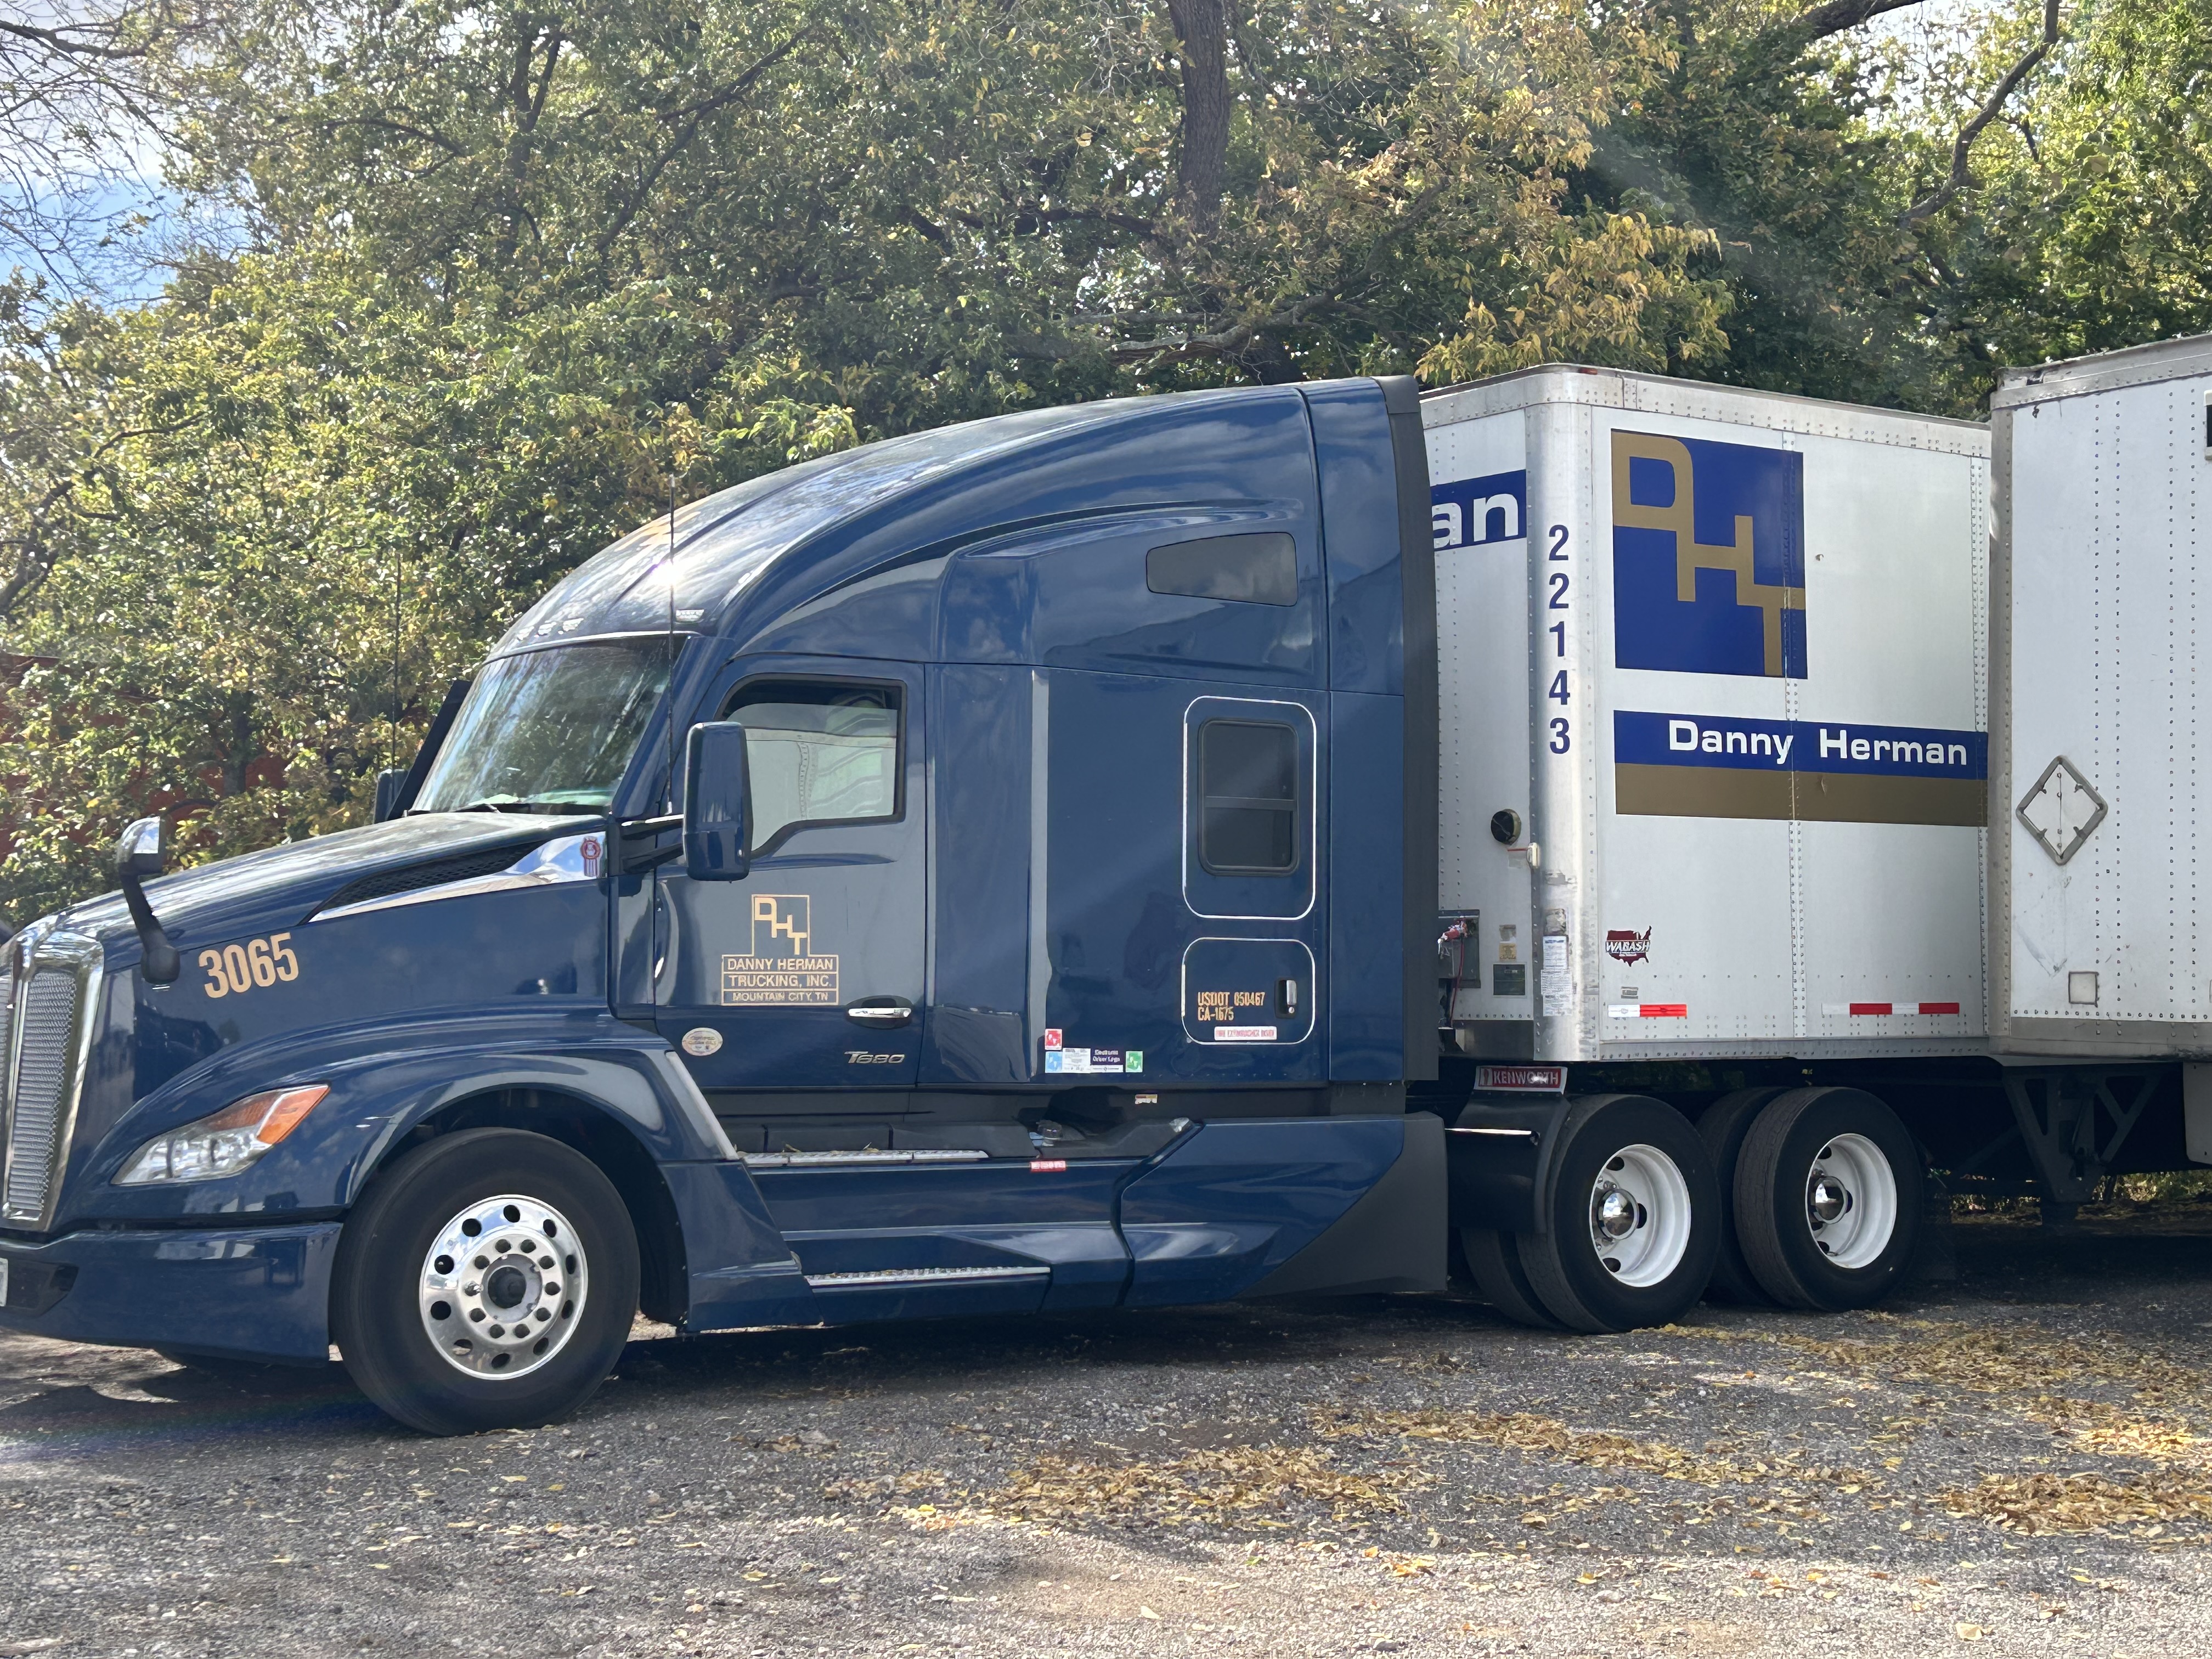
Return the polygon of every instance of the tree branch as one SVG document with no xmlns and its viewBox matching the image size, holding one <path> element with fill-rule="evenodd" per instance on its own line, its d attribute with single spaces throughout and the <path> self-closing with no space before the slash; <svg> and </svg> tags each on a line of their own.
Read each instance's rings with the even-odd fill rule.
<svg viewBox="0 0 2212 1659">
<path fill-rule="evenodd" d="M 1923 3 L 1921 0 L 1827 0 L 1782 25 L 1777 33 L 1796 36 L 1804 45 L 1843 33 L 1889 12 Z"/>
<path fill-rule="evenodd" d="M 2011 96 L 2032 70 L 2053 50 L 2059 38 L 2060 0 L 2045 0 L 2042 35 L 2013 65 L 1974 116 L 1957 134 L 1948 175 L 1942 184 L 1905 210 L 1897 221 L 1900 228 L 1910 229 L 1943 207 L 1974 182 L 1970 168 L 1972 147 L 1983 131 L 1999 117 Z"/>
<path fill-rule="evenodd" d="M 100 26 L 87 24 L 64 25 L 56 27 L 45 27 L 0 18 L 0 35 L 11 36 L 56 53 L 72 58 L 114 61 L 143 59 L 148 53 L 148 45 L 119 46 L 70 37 L 94 28 L 112 37 L 117 33 L 112 25 Z"/>
<path fill-rule="evenodd" d="M 709 97 L 659 116 L 662 122 L 677 124 L 677 131 L 659 155 L 651 161 L 605 230 L 595 239 L 595 253 L 603 259 L 635 220 L 665 169 L 690 146 L 707 118 L 733 103 L 750 90 L 763 75 L 817 32 L 818 24 L 810 22 L 757 60 L 729 84 Z"/>
</svg>

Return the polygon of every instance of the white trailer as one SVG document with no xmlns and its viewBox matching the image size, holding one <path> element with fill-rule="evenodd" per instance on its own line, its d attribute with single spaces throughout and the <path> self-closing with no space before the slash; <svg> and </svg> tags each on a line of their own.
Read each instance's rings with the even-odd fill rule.
<svg viewBox="0 0 2212 1659">
<path fill-rule="evenodd" d="M 1491 1302 L 1529 1321 L 1618 1329 L 1664 1307 L 1657 1262 L 1712 1263 L 1713 1285 L 1728 1296 L 1833 1309 L 1875 1301 L 1903 1270 L 1918 1231 L 1924 1170 L 2007 1109 L 1987 1048 L 1984 880 L 1988 822 L 1987 577 L 1990 432 L 1984 426 L 1604 370 L 1553 366 L 1424 397 L 1437 568 L 1440 781 L 1441 1018 L 1456 1049 L 1486 1064 L 1453 1127 L 1455 1206 L 1468 1265 Z M 1700 1208 L 1718 1215 L 1669 1245 L 1668 1218 Z M 1548 1107 L 1523 1092 L 1564 1090 Z"/>
<path fill-rule="evenodd" d="M 2007 373 L 1993 398 L 1992 837 L 1990 876 L 1991 1044 L 2002 1061 L 2019 1134 L 2037 1159 L 2044 1192 L 2065 1203 L 2086 1199 L 2102 1174 L 2212 1163 L 2212 1068 L 2197 1063 L 2212 1055 L 2212 945 L 2203 937 L 2202 889 L 2212 850 L 2204 734 L 2212 700 L 2203 642 L 2212 609 L 2205 536 L 2212 525 L 2212 337 L 2176 340 Z"/>
<path fill-rule="evenodd" d="M 1989 431 L 1980 425 L 1609 371 L 1546 367 L 1425 398 L 1437 546 L 1442 790 L 1440 894 L 1444 909 L 1480 926 L 1451 1010 L 1461 1047 L 1469 1054 L 1565 1062 L 1765 1055 L 1978 1054 L 1986 1030 L 1983 875 L 1987 814 L 1986 581 Z"/>
<path fill-rule="evenodd" d="M 2203 936 L 2199 884 L 2212 854 L 2204 736 L 2212 699 L 2203 641 L 2212 620 L 2212 569 L 2204 558 L 2212 508 L 2212 339 L 2191 337 L 2008 374 L 1992 401 L 1999 512 L 1994 574 L 1996 793 L 2006 818 L 1992 849 L 1994 1039 L 2015 1054 L 2171 1057 L 2212 1055 L 2212 942 Z"/>
</svg>

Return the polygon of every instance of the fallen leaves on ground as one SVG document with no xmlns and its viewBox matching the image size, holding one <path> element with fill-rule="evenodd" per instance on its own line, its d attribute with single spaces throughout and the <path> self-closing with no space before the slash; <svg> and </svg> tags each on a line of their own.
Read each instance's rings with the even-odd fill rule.
<svg viewBox="0 0 2212 1659">
<path fill-rule="evenodd" d="M 1102 1464 L 1047 1456 L 1015 1473 L 1003 1487 L 975 1496 L 972 1507 L 1000 1518 L 1034 1522 L 1173 1522 L 1194 1519 L 1218 1525 L 1270 1524 L 1258 1511 L 1287 1507 L 1295 1500 L 1327 1506 L 1334 1518 L 1400 1510 L 1404 1506 L 1388 1487 L 1405 1483 L 1401 1474 L 1366 1477 L 1338 1468 L 1326 1449 L 1267 1445 L 1199 1450 L 1170 1461 Z"/>
<path fill-rule="evenodd" d="M 1558 1419 L 1526 1413 L 1496 1413 L 1431 1408 L 1408 1411 L 1370 1410 L 1317 1419 L 1316 1428 L 1331 1436 L 1393 1436 L 1419 1440 L 1472 1443 L 1557 1456 L 1589 1468 L 1635 1470 L 1706 1485 L 1748 1484 L 1772 1480 L 1845 1480 L 1863 1483 L 1871 1478 L 1861 1473 L 1808 1465 L 1797 1453 L 1778 1453 L 1770 1457 L 1734 1460 L 1697 1454 L 1665 1442 L 1639 1439 L 1607 1431 L 1574 1428 Z"/>
<path fill-rule="evenodd" d="M 2203 1482 L 2156 1473 L 2121 1482 L 2086 1473 L 2064 1475 L 2051 1474 L 1985 1476 L 1976 1487 L 1946 1492 L 1942 1498 L 1953 1515 L 1985 1518 L 2008 1530 L 2030 1534 L 2087 1533 L 2115 1526 L 2212 1519 L 2212 1493 Z"/>
</svg>

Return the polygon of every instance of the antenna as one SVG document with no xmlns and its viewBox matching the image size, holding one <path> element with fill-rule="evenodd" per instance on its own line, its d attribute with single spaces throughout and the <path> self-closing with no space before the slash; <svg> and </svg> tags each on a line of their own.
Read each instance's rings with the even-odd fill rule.
<svg viewBox="0 0 2212 1659">
<path fill-rule="evenodd" d="M 404 576 L 404 546 L 395 546 L 392 595 L 392 696 L 391 722 L 387 732 L 387 767 L 396 768 L 398 731 L 403 711 L 402 667 L 402 644 Z"/>
<path fill-rule="evenodd" d="M 665 794 L 663 811 L 672 813 L 678 810 L 674 792 L 676 744 L 675 720 L 676 710 L 677 535 L 676 532 L 677 463 L 673 427 L 669 423 L 668 532 L 666 596 L 666 662 L 665 672 Z"/>
</svg>

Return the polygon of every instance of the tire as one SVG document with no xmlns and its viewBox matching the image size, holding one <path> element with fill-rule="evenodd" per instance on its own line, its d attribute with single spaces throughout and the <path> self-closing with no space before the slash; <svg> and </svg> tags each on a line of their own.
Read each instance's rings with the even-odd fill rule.
<svg viewBox="0 0 2212 1659">
<path fill-rule="evenodd" d="M 1526 1326 L 1555 1330 L 1562 1328 L 1559 1321 L 1550 1313 L 1528 1282 L 1514 1245 L 1515 1235 L 1489 1230 L 1465 1229 L 1461 1231 L 1462 1249 L 1480 1297 L 1503 1316 Z"/>
<path fill-rule="evenodd" d="M 1917 1145 L 1894 1113 L 1875 1097 L 1852 1088 L 1798 1089 L 1781 1095 L 1760 1110 L 1742 1145 L 1734 1182 L 1735 1224 L 1747 1263 L 1765 1293 L 1784 1307 L 1834 1311 L 1871 1306 L 1895 1285 L 1910 1262 L 1919 1235 L 1923 1172 Z"/>
<path fill-rule="evenodd" d="M 438 1138 L 409 1152 L 381 1174 L 347 1219 L 340 1239 L 331 1306 L 332 1329 L 353 1380 L 380 1408 L 405 1425 L 437 1436 L 544 1425 L 580 1407 L 610 1373 L 629 1335 L 640 1297 L 639 1249 L 627 1206 L 603 1172 L 577 1152 L 542 1135 L 489 1128 Z"/>
<path fill-rule="evenodd" d="M 1514 1248 L 1529 1283 L 1547 1309 L 1568 1328 L 1590 1333 L 1618 1332 L 1673 1322 L 1698 1301 L 1710 1279 L 1721 1233 L 1718 1188 L 1704 1142 L 1680 1113 L 1653 1098 L 1626 1095 L 1594 1097 L 1577 1103 L 1565 1121 L 1549 1195 L 1548 1232 L 1511 1236 Z"/>
<path fill-rule="evenodd" d="M 1743 1143 L 1760 1109 L 1785 1091 L 1777 1086 L 1737 1090 L 1711 1103 L 1698 1119 L 1697 1127 L 1713 1164 L 1720 1201 L 1722 1224 L 1718 1251 L 1706 1299 L 1752 1307 L 1769 1304 L 1771 1300 L 1748 1267 L 1737 1234 L 1734 1208 L 1734 1181 Z"/>
</svg>

